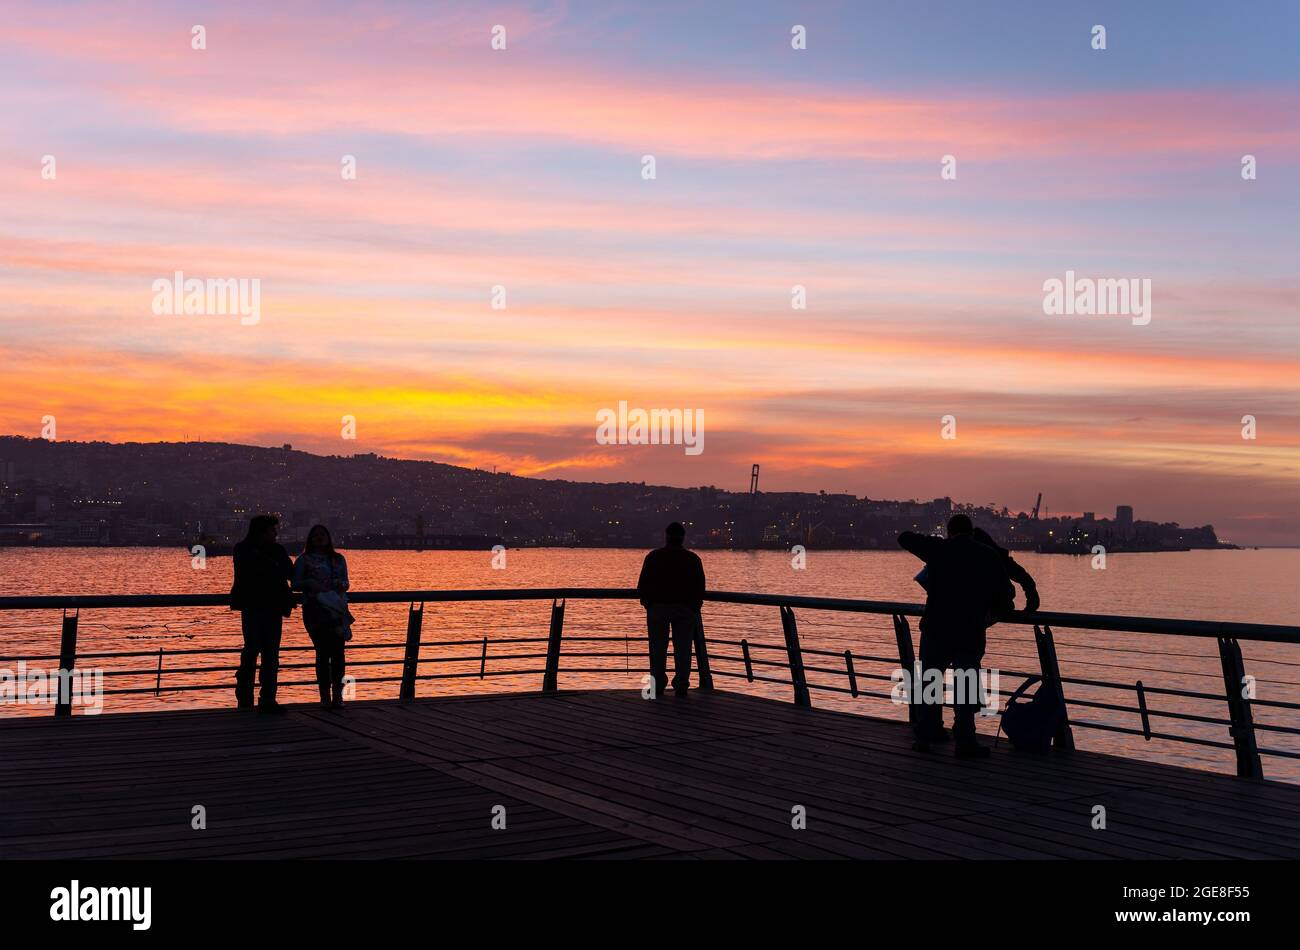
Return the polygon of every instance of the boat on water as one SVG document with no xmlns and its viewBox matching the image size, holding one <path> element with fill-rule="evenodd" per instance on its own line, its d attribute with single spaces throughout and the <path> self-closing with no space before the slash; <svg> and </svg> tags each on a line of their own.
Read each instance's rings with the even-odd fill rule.
<svg viewBox="0 0 1300 950">
<path fill-rule="evenodd" d="M 41 543 L 46 526 L 42 524 L 6 524 L 0 526 L 0 547 L 27 547 L 36 546 Z"/>
<path fill-rule="evenodd" d="M 233 556 L 233 543 L 222 541 L 209 533 L 204 532 L 200 522 L 196 535 L 196 540 L 186 546 L 186 551 L 192 555 L 199 553 L 195 549 L 199 547 L 203 549 L 202 554 L 207 557 Z"/>
</svg>

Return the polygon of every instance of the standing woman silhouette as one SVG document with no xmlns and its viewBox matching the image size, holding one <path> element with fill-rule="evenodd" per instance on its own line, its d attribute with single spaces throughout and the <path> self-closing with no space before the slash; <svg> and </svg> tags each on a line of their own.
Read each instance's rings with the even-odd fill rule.
<svg viewBox="0 0 1300 950">
<path fill-rule="evenodd" d="M 316 652 L 316 672 L 321 704 L 325 708 L 339 709 L 343 708 L 344 649 L 346 641 L 351 638 L 350 625 L 353 619 L 347 608 L 346 593 L 349 587 L 346 559 L 335 551 L 327 527 L 317 524 L 310 529 L 303 552 L 294 564 L 293 589 L 303 593 L 303 621 Z"/>
</svg>

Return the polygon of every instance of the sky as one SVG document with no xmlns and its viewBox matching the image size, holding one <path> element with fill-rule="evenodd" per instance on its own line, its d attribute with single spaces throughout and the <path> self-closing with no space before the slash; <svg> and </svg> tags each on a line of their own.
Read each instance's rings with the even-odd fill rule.
<svg viewBox="0 0 1300 950">
<path fill-rule="evenodd" d="M 1214 525 L 1223 539 L 1251 545 L 1300 543 L 1300 3 L 802 2 L 10 3 L 0 5 L 0 432 L 65 439 L 234 441 L 339 454 L 370 451 L 545 477 L 745 489 L 755 461 L 765 490 L 838 490 L 878 498 L 938 498 L 1028 510 L 1041 490 L 1048 515 L 1135 506 L 1137 518 Z M 703 411 L 705 450 L 598 442 L 597 415 L 618 405 Z M 1150 280 L 1150 322 L 1122 314 L 1045 313 L 1045 281 L 1078 278 Z M 157 313 L 155 280 L 258 280 L 257 322 L 235 313 Z"/>
</svg>

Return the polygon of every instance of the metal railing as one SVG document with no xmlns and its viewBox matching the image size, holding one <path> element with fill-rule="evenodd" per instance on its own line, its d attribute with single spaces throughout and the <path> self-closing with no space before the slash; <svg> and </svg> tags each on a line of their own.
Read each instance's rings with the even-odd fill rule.
<svg viewBox="0 0 1300 950">
<path fill-rule="evenodd" d="M 1073 726 L 1233 750 L 1239 776 L 1262 778 L 1261 756 L 1300 759 L 1300 753 L 1257 745 L 1256 731 L 1300 736 L 1299 727 L 1254 722 L 1253 707 L 1300 711 L 1300 703 L 1258 699 L 1244 667 L 1239 641 L 1300 645 L 1300 627 L 1290 626 L 1053 612 L 1012 613 L 1003 622 L 1031 626 L 1039 669 L 1033 673 L 999 668 L 999 674 L 1041 677 L 1040 689 L 1054 690 L 1066 708 L 1088 708 L 1135 715 L 1138 726 L 1131 727 L 1066 717 L 1052 742 L 1058 749 L 1073 749 Z M 615 651 L 562 649 L 567 644 L 626 643 L 624 636 L 564 636 L 564 609 L 569 600 L 636 600 L 636 590 L 619 588 L 520 589 L 378 591 L 349 593 L 351 604 L 408 604 L 406 635 L 400 642 L 349 645 L 349 667 L 400 667 L 400 675 L 354 677 L 355 683 L 399 683 L 398 697 L 406 703 L 415 698 L 417 683 L 456 678 L 541 675 L 543 692 L 557 692 L 559 673 L 609 674 L 611 667 L 562 665 L 561 660 L 608 659 L 627 655 Z M 916 659 L 909 618 L 920 616 L 923 607 L 911 603 L 717 591 L 704 595 L 707 602 L 779 608 L 783 643 L 706 637 L 702 624 L 694 640 L 701 688 L 712 689 L 714 675 L 791 687 L 796 706 L 810 707 L 812 690 L 858 697 L 893 699 L 895 694 L 863 689 L 864 681 L 897 681 L 899 671 L 914 671 Z M 1218 647 L 1224 692 L 1207 692 L 1062 675 L 1052 627 L 1155 636 L 1214 638 Z M 0 596 L 0 610 L 59 610 L 63 611 L 61 645 L 58 656 L 0 657 L 0 662 L 23 660 L 58 662 L 59 673 L 75 671 L 78 660 L 156 657 L 154 668 L 105 671 L 103 676 L 155 676 L 154 686 L 105 688 L 103 694 L 161 694 L 163 675 L 233 673 L 232 666 L 164 666 L 164 660 L 240 653 L 239 647 L 106 652 L 78 652 L 78 620 L 82 609 L 229 607 L 228 594 Z M 425 640 L 422 635 L 426 603 L 551 600 L 548 636 Z M 898 652 L 889 656 L 802 647 L 794 609 L 890 616 Z M 1224 703 L 1227 718 L 1150 707 L 1149 697 L 1168 696 Z M 1225 726 L 1227 741 L 1153 730 L 1152 718 Z M 1137 706 L 1064 696 L 1066 685 L 1133 692 Z M 167 692 L 231 689 L 228 681 L 168 686 Z M 476 648 L 476 653 L 423 657 L 422 647 Z M 429 668 L 448 663 L 478 664 L 478 669 L 429 673 Z M 883 663 L 894 668 L 888 675 L 861 670 L 854 661 Z M 71 703 L 65 693 L 54 706 L 56 716 L 71 715 Z M 844 679 L 845 686 L 809 681 L 808 673 Z M 499 668 L 501 661 L 542 661 L 542 666 Z M 313 663 L 280 663 L 281 670 L 312 669 Z M 507 646 L 511 652 L 488 654 L 489 642 Z M 739 653 L 710 653 L 711 645 L 735 648 Z M 282 687 L 314 685 L 314 680 L 281 682 Z M 288 654 L 313 648 L 292 646 L 281 649 Z M 713 660 L 725 660 L 732 668 L 714 668 Z M 379 654 L 401 649 L 401 658 Z"/>
</svg>

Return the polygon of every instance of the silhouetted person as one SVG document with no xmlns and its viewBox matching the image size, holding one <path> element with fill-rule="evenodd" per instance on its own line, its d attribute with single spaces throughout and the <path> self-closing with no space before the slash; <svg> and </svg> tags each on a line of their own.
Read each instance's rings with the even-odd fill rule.
<svg viewBox="0 0 1300 950">
<path fill-rule="evenodd" d="M 251 520 L 247 536 L 234 546 L 234 582 L 231 593 L 231 609 L 240 611 L 244 644 L 236 677 L 236 697 L 240 708 L 252 708 L 254 680 L 259 654 L 261 661 L 259 712 L 284 713 L 284 708 L 276 702 L 279 656 L 283 618 L 290 616 L 293 604 L 290 587 L 293 565 L 285 548 L 277 543 L 278 517 L 260 514 Z"/>
<path fill-rule="evenodd" d="M 920 666 L 927 679 L 951 666 L 957 675 L 953 732 L 957 754 L 966 757 L 985 757 L 989 751 L 976 741 L 975 717 L 980 707 L 978 689 L 961 691 L 961 679 L 967 684 L 978 683 L 979 669 L 986 646 L 985 631 L 1014 593 L 1000 553 L 974 539 L 972 522 L 961 513 L 950 518 L 946 540 L 906 531 L 899 535 L 899 545 L 925 562 L 927 600 L 920 624 Z M 916 751 L 929 751 L 930 743 L 943 738 L 942 702 L 918 702 L 922 697 L 914 695 L 915 709 L 913 724 Z"/>
<path fill-rule="evenodd" d="M 648 553 L 644 560 L 637 587 L 638 596 L 647 613 L 650 667 L 654 682 L 656 700 L 665 694 L 667 687 L 667 651 L 670 629 L 674 650 L 674 672 L 673 685 L 676 697 L 684 697 L 689 687 L 693 641 L 700 626 L 700 614 L 706 582 L 702 562 L 698 556 L 684 547 L 685 528 L 675 521 L 666 528 L 666 545 Z"/>
<path fill-rule="evenodd" d="M 328 529 L 322 525 L 315 525 L 309 531 L 304 549 L 294 564 L 292 589 L 303 592 L 302 614 L 304 625 L 316 651 L 316 674 L 321 704 L 328 708 L 339 709 L 343 707 L 344 652 L 346 640 L 350 638 L 351 615 L 348 611 L 345 595 L 349 585 L 346 559 L 334 550 Z"/>
<path fill-rule="evenodd" d="M 1016 562 L 1010 552 L 999 545 L 982 528 L 976 527 L 971 531 L 974 538 L 999 553 L 1003 560 L 1003 565 L 1010 580 L 1021 587 L 1025 597 L 1025 612 L 1031 612 L 1039 610 L 1040 602 L 1034 579 L 1023 566 Z M 1014 609 L 1014 591 L 1012 599 L 995 612 L 996 616 L 1001 618 Z"/>
</svg>

